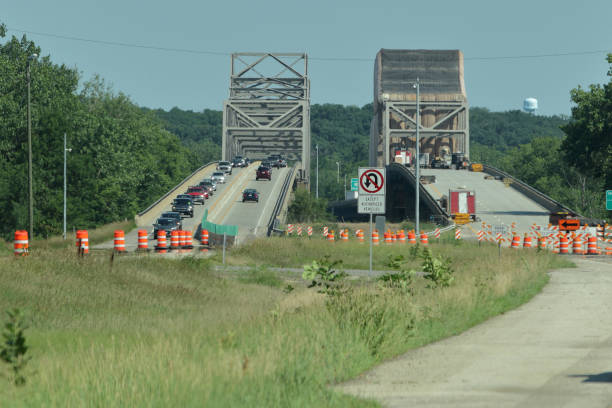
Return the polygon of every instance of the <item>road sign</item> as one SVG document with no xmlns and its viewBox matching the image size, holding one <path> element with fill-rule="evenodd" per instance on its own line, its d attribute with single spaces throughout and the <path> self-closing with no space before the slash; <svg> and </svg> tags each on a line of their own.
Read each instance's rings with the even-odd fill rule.
<svg viewBox="0 0 612 408">
<path fill-rule="evenodd" d="M 606 193 L 606 208 L 608 211 L 612 211 L 612 190 L 607 190 Z"/>
<path fill-rule="evenodd" d="M 501 224 L 503 225 L 492 225 L 492 232 L 496 234 L 506 234 L 508 230 L 508 226 Z"/>
<path fill-rule="evenodd" d="M 351 181 L 351 191 L 358 191 L 358 178 L 352 178 Z"/>
<path fill-rule="evenodd" d="M 579 229 L 580 227 L 580 221 L 577 219 L 562 219 L 560 220 L 559 221 L 559 230 L 562 231 L 574 231 Z"/>
<path fill-rule="evenodd" d="M 359 168 L 358 187 L 358 213 L 365 214 L 385 214 L 385 168 Z"/>
</svg>

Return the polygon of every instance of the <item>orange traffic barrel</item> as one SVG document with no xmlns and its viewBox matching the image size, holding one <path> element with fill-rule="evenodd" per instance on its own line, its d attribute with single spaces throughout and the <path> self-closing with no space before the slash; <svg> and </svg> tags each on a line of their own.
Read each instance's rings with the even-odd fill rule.
<svg viewBox="0 0 612 408">
<path fill-rule="evenodd" d="M 201 244 L 204 245 L 208 246 L 209 244 L 209 234 L 208 230 L 204 229 L 201 233 Z"/>
<path fill-rule="evenodd" d="M 182 230 L 178 230 L 179 232 L 179 247 L 183 248 L 186 244 L 186 232 L 188 231 Z"/>
<path fill-rule="evenodd" d="M 180 248 L 180 233 L 178 230 L 174 230 L 172 231 L 171 232 L 170 243 L 170 247 L 172 250 L 176 250 Z"/>
<path fill-rule="evenodd" d="M 114 233 L 114 250 L 117 252 L 123 252 L 126 250 L 125 243 L 125 234 L 123 230 L 115 230 Z"/>
<path fill-rule="evenodd" d="M 576 236 L 572 241 L 572 253 L 575 254 L 582 254 L 584 253 L 582 248 L 583 242 L 582 244 L 582 239 L 580 236 Z"/>
<path fill-rule="evenodd" d="M 334 230 L 330 230 L 327 235 L 327 240 L 331 242 L 335 241 Z"/>
<path fill-rule="evenodd" d="M 28 232 L 25 230 L 16 230 L 14 236 L 14 252 L 15 256 L 24 256 L 28 255 L 29 244 L 28 237 Z"/>
<path fill-rule="evenodd" d="M 138 247 L 137 247 L 139 251 L 147 251 L 148 249 L 148 235 L 146 230 L 140 229 L 142 230 L 138 230 Z"/>
<path fill-rule="evenodd" d="M 414 231 L 409 231 L 407 235 L 409 245 L 410 244 L 416 244 L 416 235 Z"/>
<path fill-rule="evenodd" d="M 76 242 L 77 252 L 80 254 L 88 254 L 89 250 L 88 237 L 88 231 L 86 230 L 77 230 L 76 233 Z"/>
<path fill-rule="evenodd" d="M 400 230 L 398 239 L 400 244 L 405 244 L 406 242 L 406 236 L 404 230 Z"/>
<path fill-rule="evenodd" d="M 358 229 L 356 232 L 356 236 L 359 242 L 362 243 L 364 242 L 364 231 L 362 229 Z"/>
<path fill-rule="evenodd" d="M 374 245 L 379 245 L 379 234 L 378 230 L 373 230 L 371 239 L 372 239 L 373 246 Z"/>
<path fill-rule="evenodd" d="M 420 241 L 421 245 L 426 246 L 428 245 L 428 237 L 426 233 L 422 232 L 420 235 Z"/>
<path fill-rule="evenodd" d="M 532 246 L 532 238 L 526 234 L 525 235 L 523 241 L 523 248 L 531 248 Z"/>
<path fill-rule="evenodd" d="M 349 238 L 349 236 L 348 229 L 346 229 L 341 232 L 341 238 L 343 242 L 348 242 Z"/>
<path fill-rule="evenodd" d="M 385 244 L 392 244 L 392 240 L 390 231 L 388 229 L 388 231 L 384 233 L 384 240 Z"/>
<path fill-rule="evenodd" d="M 562 254 L 568 254 L 569 252 L 569 242 L 568 238 L 564 235 L 562 235 L 559 239 L 559 253 Z"/>
<path fill-rule="evenodd" d="M 193 248 L 192 237 L 191 231 L 185 231 L 185 248 L 187 249 L 191 249 Z"/>
<path fill-rule="evenodd" d="M 511 243 L 511 248 L 515 249 L 519 249 L 521 246 L 521 240 L 520 236 L 516 235 L 513 235 Z"/>
<path fill-rule="evenodd" d="M 539 244 L 539 248 L 542 249 L 546 249 L 547 247 L 547 238 L 544 236 L 542 236 L 538 238 Z"/>
<path fill-rule="evenodd" d="M 588 237 L 587 246 L 587 255 L 598 255 L 599 253 L 597 242 L 598 238 L 597 236 L 590 236 Z"/>
<path fill-rule="evenodd" d="M 157 233 L 157 244 L 155 248 L 157 252 L 164 253 L 166 253 L 167 248 L 168 248 L 167 244 L 167 240 L 166 231 L 164 230 L 159 230 Z"/>
</svg>

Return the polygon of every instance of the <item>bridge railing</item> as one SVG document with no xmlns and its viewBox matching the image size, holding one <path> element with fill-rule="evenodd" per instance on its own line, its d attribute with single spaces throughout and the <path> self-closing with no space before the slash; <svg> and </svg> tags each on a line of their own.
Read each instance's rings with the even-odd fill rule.
<svg viewBox="0 0 612 408">
<path fill-rule="evenodd" d="M 271 215 L 270 219 L 268 223 L 268 227 L 267 236 L 271 236 L 275 232 L 283 232 L 277 228 L 278 220 L 284 208 L 286 207 L 288 199 L 288 195 L 293 185 L 296 175 L 296 169 L 299 165 L 297 163 L 290 171 L 287 175 L 283 184 L 280 192 Z"/>
</svg>

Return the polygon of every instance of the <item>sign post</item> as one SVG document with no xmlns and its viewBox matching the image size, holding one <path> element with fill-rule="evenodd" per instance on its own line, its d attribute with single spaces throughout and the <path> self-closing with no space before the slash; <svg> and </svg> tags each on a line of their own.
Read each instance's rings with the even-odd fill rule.
<svg viewBox="0 0 612 408">
<path fill-rule="evenodd" d="M 606 193 L 606 210 L 611 211 L 612 211 L 612 190 L 607 190 Z"/>
<path fill-rule="evenodd" d="M 363 214 L 369 214 L 370 235 L 369 242 L 370 240 L 369 266 L 370 276 L 372 273 L 372 255 L 373 251 L 372 236 L 372 220 L 373 214 L 385 214 L 386 207 L 385 194 L 386 186 L 385 182 L 386 178 L 385 168 L 364 168 L 360 167 L 358 181 L 358 213 Z"/>
</svg>

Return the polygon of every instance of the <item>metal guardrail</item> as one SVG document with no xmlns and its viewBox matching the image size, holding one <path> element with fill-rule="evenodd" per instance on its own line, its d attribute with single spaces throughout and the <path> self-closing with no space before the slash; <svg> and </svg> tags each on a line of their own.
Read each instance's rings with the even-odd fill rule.
<svg viewBox="0 0 612 408">
<path fill-rule="evenodd" d="M 551 212 L 564 211 L 572 213 L 577 216 L 582 217 L 579 213 L 562 204 L 524 182 L 501 170 L 487 164 L 483 164 L 483 171 L 493 176 L 500 176 L 512 180 L 511 186 L 526 196 L 542 206 Z"/>
<path fill-rule="evenodd" d="M 292 167 L 291 171 L 287 175 L 282 187 L 276 203 L 272 212 L 268 225 L 267 236 L 269 237 L 275 230 L 275 222 L 280 213 L 287 196 L 287 194 L 291 186 L 291 182 L 294 178 L 296 167 Z"/>
<path fill-rule="evenodd" d="M 170 190 L 164 195 L 144 210 L 136 215 L 141 217 L 163 200 L 176 191 L 180 187 L 189 179 L 195 175 L 195 174 L 211 164 L 218 163 L 218 161 L 212 161 L 202 166 L 191 173 L 190 175 L 185 178 L 178 184 Z"/>
<path fill-rule="evenodd" d="M 419 181 L 419 191 L 421 199 L 425 200 L 433 211 L 433 212 L 437 212 L 439 216 L 444 216 L 447 222 L 448 222 L 449 215 L 446 212 L 440 205 L 437 200 L 435 200 Z M 398 163 L 393 163 L 388 166 L 398 170 L 402 174 L 408 178 L 410 182 L 414 185 L 416 178 L 415 174 L 403 165 Z"/>
</svg>

